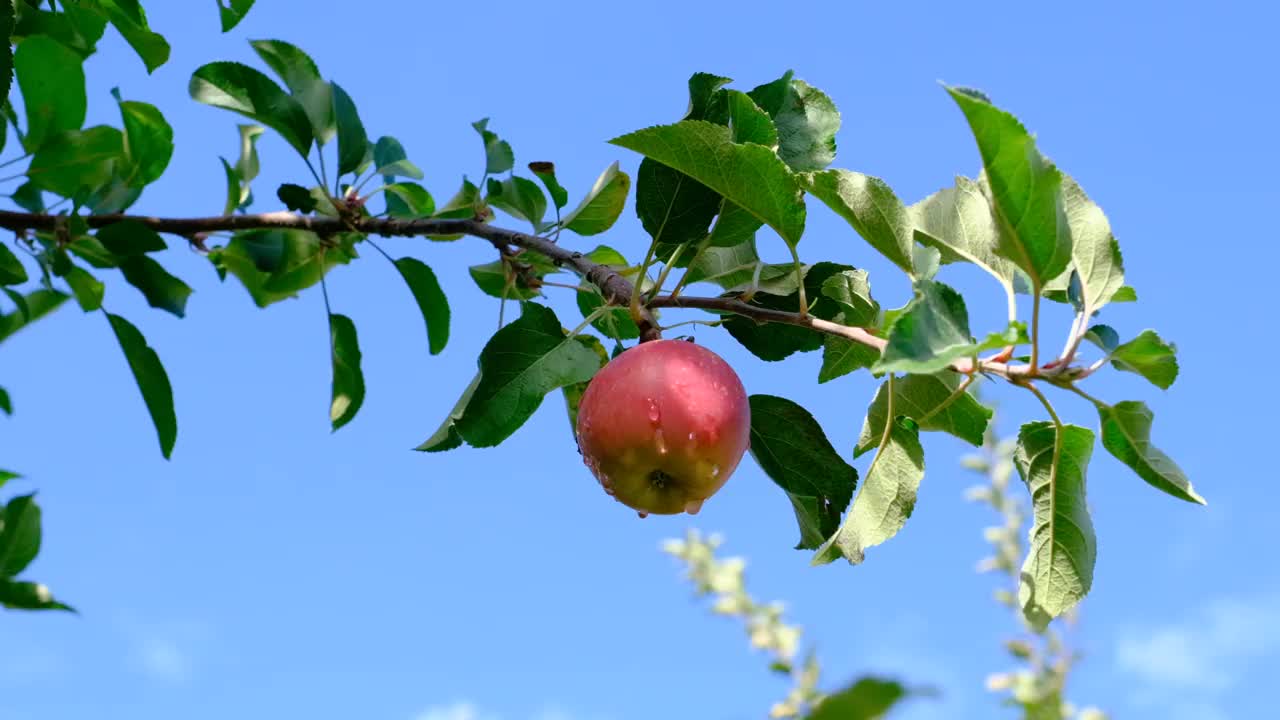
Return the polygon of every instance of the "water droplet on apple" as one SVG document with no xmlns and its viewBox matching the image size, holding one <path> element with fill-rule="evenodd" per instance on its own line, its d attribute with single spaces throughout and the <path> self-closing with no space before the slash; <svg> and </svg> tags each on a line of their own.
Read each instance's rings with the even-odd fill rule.
<svg viewBox="0 0 1280 720">
<path fill-rule="evenodd" d="M 714 479 L 718 478 L 721 471 L 720 467 L 717 465 L 713 465 L 710 470 L 710 476 Z"/>
<path fill-rule="evenodd" d="M 691 431 L 688 435 L 688 439 L 692 442 L 696 441 L 696 433 Z"/>
<path fill-rule="evenodd" d="M 684 507 L 685 512 L 691 515 L 696 515 L 700 510 L 703 504 L 704 500 L 690 500 Z"/>
<path fill-rule="evenodd" d="M 662 429 L 660 428 L 655 430 L 654 436 L 656 449 L 662 455 L 666 455 L 668 451 L 665 443 Z"/>
<path fill-rule="evenodd" d="M 656 425 L 660 420 L 660 411 L 655 401 L 651 398 L 647 398 L 648 408 L 648 417 L 651 422 Z"/>
<path fill-rule="evenodd" d="M 644 511 L 638 511 L 638 515 L 640 519 L 642 519 L 647 518 L 649 513 L 648 513 Z"/>
</svg>

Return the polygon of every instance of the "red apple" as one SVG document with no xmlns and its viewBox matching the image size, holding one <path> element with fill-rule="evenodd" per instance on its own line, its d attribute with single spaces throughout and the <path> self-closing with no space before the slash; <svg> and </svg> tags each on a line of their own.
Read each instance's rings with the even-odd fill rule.
<svg viewBox="0 0 1280 720">
<path fill-rule="evenodd" d="M 737 374 L 722 358 L 704 347 L 682 340 L 659 340 L 639 344 L 612 360 L 591 380 L 581 400 L 576 428 L 578 445 L 587 466 L 609 494 L 641 514 L 676 514 L 682 512 L 697 513 L 704 501 L 720 489 L 738 465 L 749 445 L 750 413 L 747 395 Z"/>
</svg>

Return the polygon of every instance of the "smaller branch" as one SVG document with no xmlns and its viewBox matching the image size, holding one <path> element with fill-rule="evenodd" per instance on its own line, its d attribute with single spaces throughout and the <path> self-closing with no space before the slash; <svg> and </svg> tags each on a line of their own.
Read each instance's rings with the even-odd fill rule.
<svg viewBox="0 0 1280 720">
<path fill-rule="evenodd" d="M 1031 339 L 1032 343 L 1030 361 L 1031 373 L 1035 374 L 1039 366 L 1039 343 L 1040 309 L 1041 301 L 1040 288 L 1035 287 L 1033 297 L 1033 305 L 1031 321 Z"/>
<path fill-rule="evenodd" d="M 1019 382 L 1018 385 L 1025 388 L 1033 394 L 1043 405 L 1052 419 L 1057 430 L 1060 433 L 1063 427 L 1060 419 L 1052 405 L 1042 391 L 1029 382 Z M 1057 467 L 1058 448 L 1060 447 L 1060 442 L 1056 442 L 1054 453 L 1054 467 Z"/>
</svg>

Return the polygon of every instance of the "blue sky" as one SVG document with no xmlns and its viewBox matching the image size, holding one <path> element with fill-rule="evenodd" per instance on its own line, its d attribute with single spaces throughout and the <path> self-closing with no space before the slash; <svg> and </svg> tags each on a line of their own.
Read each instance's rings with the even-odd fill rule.
<svg viewBox="0 0 1280 720">
<path fill-rule="evenodd" d="M 407 450 L 432 433 L 473 374 L 475 356 L 497 325 L 497 305 L 472 285 L 465 266 L 493 259 L 486 243 L 384 242 L 434 267 L 454 306 L 453 334 L 446 354 L 430 358 L 417 312 L 394 270 L 375 256 L 331 275 L 333 304 L 359 325 L 369 397 L 355 422 L 329 434 L 327 328 L 318 291 L 260 312 L 234 282 L 220 284 L 207 262 L 175 244 L 163 260 L 195 288 L 185 322 L 152 310 L 118 278 L 108 287 L 107 307 L 135 321 L 162 357 L 175 386 L 180 433 L 173 461 L 161 460 L 148 418 L 104 320 L 69 307 L 4 344 L 0 372 L 18 413 L 3 423 L 2 463 L 29 476 L 10 488 L 38 488 L 46 513 L 46 546 L 30 572 L 82 611 L 80 616 L 3 614 L 0 715 L 10 719 L 295 717 L 394 720 L 615 720 L 761 717 L 785 691 L 734 625 L 695 602 L 659 543 L 692 527 L 725 534 L 727 552 L 748 557 L 748 584 L 759 598 L 782 598 L 820 652 L 829 686 L 869 669 L 940 687 L 945 697 L 908 708 L 900 718 L 988 718 L 1002 713 L 982 678 L 1008 665 L 999 644 L 1012 623 L 989 598 L 995 578 L 975 575 L 987 512 L 962 500 L 961 443 L 929 435 L 922 498 L 905 531 L 858 566 L 808 567 L 787 501 L 749 459 L 700 515 L 640 520 L 605 496 L 580 463 L 557 395 L 501 448 L 424 456 Z M 606 139 L 681 116 L 692 71 L 718 72 L 749 88 L 791 70 L 831 95 L 845 114 L 837 165 L 884 177 L 909 203 L 977 169 L 978 157 L 965 123 L 937 80 L 980 87 L 1039 134 L 1041 146 L 1107 210 L 1142 302 L 1105 311 L 1124 336 L 1151 326 L 1179 344 L 1182 376 L 1168 393 L 1112 372 L 1090 383 L 1102 398 L 1145 400 L 1157 414 L 1154 441 L 1177 458 L 1211 504 L 1201 509 L 1159 495 L 1097 447 L 1089 481 L 1100 559 L 1075 640 L 1085 656 L 1069 695 L 1125 718 L 1260 718 L 1272 703 L 1265 681 L 1280 672 L 1280 576 L 1268 552 L 1277 500 L 1269 461 L 1276 391 L 1247 374 L 1276 352 L 1266 272 L 1279 260 L 1267 211 L 1276 205 L 1275 6 L 1262 3 L 885 4 L 847 3 L 442 4 L 261 1 L 237 31 L 220 37 L 213 3 L 150 3 L 151 22 L 174 42 L 173 59 L 151 78 L 115 36 L 89 64 L 90 122 L 119 122 L 109 89 L 159 105 L 177 130 L 178 148 L 166 177 L 143 196 L 138 212 L 216 214 L 224 193 L 218 155 L 235 159 L 237 117 L 187 99 L 189 73 L 211 59 L 254 61 L 245 40 L 272 36 L 301 45 L 354 96 L 370 133 L 398 136 L 442 199 L 483 162 L 470 122 L 484 116 L 514 146 L 518 162 L 553 159 L 570 194 L 579 194 L 615 159 L 632 172 L 639 160 Z M 698 329 L 696 338 L 735 363 L 749 391 L 788 396 L 812 410 L 840 450 L 851 449 L 875 385 L 865 374 L 817 386 L 818 354 L 769 365 L 753 359 L 722 332 Z M 832 214 L 813 202 L 802 256 L 868 267 L 879 300 L 893 307 L 907 299 L 907 283 Z M 263 138 L 259 208 L 274 209 L 274 185 L 307 178 L 284 142 Z M 968 291 L 975 329 L 1002 319 L 1000 291 L 975 272 L 946 269 L 950 281 Z M 630 206 L 604 241 L 636 258 L 645 240 Z M 1037 408 L 1000 390 L 1005 431 Z M 1065 396 L 1057 405 L 1071 421 L 1094 427 L 1093 411 Z M 761 235 L 766 256 L 785 258 L 780 239 Z M 571 297 L 552 301 L 566 322 L 576 317 Z M 1067 316 L 1049 314 L 1052 336 L 1065 331 Z"/>
</svg>

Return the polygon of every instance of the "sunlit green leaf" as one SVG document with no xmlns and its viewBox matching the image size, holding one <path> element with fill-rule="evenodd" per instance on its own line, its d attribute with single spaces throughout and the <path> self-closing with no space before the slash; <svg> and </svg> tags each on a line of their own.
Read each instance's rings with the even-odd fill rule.
<svg viewBox="0 0 1280 720">
<path fill-rule="evenodd" d="M 39 610 L 60 610 L 75 612 L 73 608 L 55 600 L 47 587 L 38 583 L 0 579 L 0 606 L 12 609 Z"/>
<path fill-rule="evenodd" d="M 847 170 L 834 169 L 808 175 L 806 190 L 826 204 L 849 223 L 864 239 L 889 260 L 909 274 L 913 273 L 912 254 L 914 223 L 907 209 L 883 180 Z"/>
<path fill-rule="evenodd" d="M 383 176 L 400 177 L 406 177 L 418 180 L 423 179 L 424 174 L 416 165 L 409 160 L 403 146 L 395 137 L 384 136 L 379 138 L 374 147 L 373 158 L 376 173 Z"/>
<path fill-rule="evenodd" d="M 525 303 L 521 317 L 500 329 L 482 349 L 479 360 L 481 379 L 456 426 L 460 435 L 474 447 L 487 447 L 497 445 L 517 430 L 537 410 L 546 394 L 558 388 L 588 380 L 602 366 L 595 352 L 567 335 L 552 310 L 534 303 Z"/>
<path fill-rule="evenodd" d="M 457 431 L 456 424 L 463 414 L 472 396 L 479 385 L 482 376 L 478 372 L 463 393 L 459 400 L 436 432 L 429 438 L 414 449 L 423 452 L 439 452 L 454 449 L 461 446 L 463 442 L 462 436 Z"/>
<path fill-rule="evenodd" d="M 21 92 L 27 120 L 25 147 L 28 152 L 35 152 L 46 145 L 46 141 L 64 131 L 79 130 L 85 120 L 87 107 L 85 80 L 80 57 L 70 49 L 49 37 L 36 34 L 20 43 L 14 55 L 14 72 Z"/>
<path fill-rule="evenodd" d="M 985 175 L 1000 226 L 999 251 L 1026 273 L 1035 293 L 1062 273 L 1070 262 L 1072 249 L 1071 230 L 1061 200 L 1062 175 L 1054 165 L 1038 151 L 1034 139 L 1014 116 L 992 105 L 985 97 L 964 89 L 949 87 L 948 91 L 966 117 L 976 140 L 985 169 Z"/>
<path fill-rule="evenodd" d="M 218 0 L 220 15 L 221 29 L 223 33 L 227 33 L 238 25 L 254 4 L 254 0 Z"/>
<path fill-rule="evenodd" d="M 34 154 L 28 173 L 32 182 L 41 189 L 66 197 L 73 197 L 82 192 L 92 192 L 108 184 L 123 159 L 124 142 L 122 133 L 117 129 L 106 126 L 96 126 L 82 131 L 66 131 L 53 136 Z"/>
<path fill-rule="evenodd" d="M 751 97 L 741 91 L 731 90 L 723 90 L 729 111 L 729 123 L 733 141 L 737 143 L 755 143 L 771 148 L 778 145 L 778 131 L 768 113 L 759 107 Z"/>
<path fill-rule="evenodd" d="M 3 341 L 24 327 L 43 317 L 59 307 L 70 297 L 59 291 L 47 289 L 40 289 L 28 293 L 25 297 L 27 312 L 15 312 L 7 314 L 0 314 L 0 341 Z"/>
<path fill-rule="evenodd" d="M 330 411 L 332 430 L 337 430 L 352 420 L 363 403 L 365 392 L 365 386 L 361 366 L 361 357 L 355 325 L 348 317 L 338 314 L 329 314 L 331 341 L 332 377 L 332 397 Z"/>
<path fill-rule="evenodd" d="M 41 543 L 41 511 L 34 499 L 34 495 L 29 494 L 13 498 L 6 504 L 0 517 L 0 577 L 12 577 L 18 574 L 28 566 L 38 554 Z"/>
<path fill-rule="evenodd" d="M 872 298 L 867 272 L 860 269 L 852 269 L 839 272 L 825 279 L 821 287 L 822 295 L 836 302 L 843 316 L 842 322 L 849 325 L 860 327 L 872 326 L 876 323 L 879 315 L 879 304 Z"/>
<path fill-rule="evenodd" d="M 438 354 L 445 348 L 449 335 L 450 309 L 446 297 L 433 271 L 425 264 L 411 257 L 403 257 L 394 261 L 395 266 L 409 287 L 421 313 L 426 326 L 431 354 Z"/>
<path fill-rule="evenodd" d="M 298 100 L 287 94 L 271 79 L 254 68 L 236 62 L 213 62 L 200 67 L 193 75 L 189 87 L 191 97 L 201 103 L 234 111 L 275 130 L 304 158 L 309 154 L 313 139 L 311 123 L 305 110 Z"/>
<path fill-rule="evenodd" d="M 1086 502 L 1086 472 L 1094 444 L 1094 433 L 1084 428 L 1072 425 L 1063 426 L 1060 434 L 1051 422 L 1033 422 L 1022 425 L 1014 457 L 1014 464 L 1032 496 L 1034 515 L 1030 538 L 1031 546 L 1021 571 L 1019 602 L 1028 621 L 1040 628 L 1075 605 L 1090 589 L 1096 557 L 1096 541 Z"/>
<path fill-rule="evenodd" d="M 794 77 L 789 70 L 782 78 L 752 90 L 748 95 L 771 116 L 776 126 L 778 139 L 778 155 L 796 172 L 824 170 L 834 160 L 836 149 L 835 137 L 841 125 L 840 114 L 827 94 Z"/>
<path fill-rule="evenodd" d="M 1176 379 L 1179 371 L 1175 345 L 1163 340 L 1154 330 L 1145 330 L 1135 338 L 1116 347 L 1111 353 L 1112 364 L 1119 370 L 1136 373 L 1162 389 L 1168 389 Z"/>
<path fill-rule="evenodd" d="M 92 312 L 101 308 L 105 292 L 105 286 L 90 273 L 81 267 L 73 265 L 64 276 L 64 280 L 68 283 L 81 309 L 86 312 Z"/>
<path fill-rule="evenodd" d="M 795 291 L 798 285 L 794 264 L 766 264 L 759 258 L 754 239 L 729 247 L 709 247 L 689 266 L 687 283 L 708 282 L 716 284 L 727 292 L 742 292 L 752 289 L 776 295 L 786 295 Z"/>
<path fill-rule="evenodd" d="M 160 251 L 167 248 L 165 241 L 156 231 L 138 221 L 126 220 L 102 227 L 96 232 L 96 237 L 104 249 L 116 256 L 124 257 Z"/>
<path fill-rule="evenodd" d="M 797 549 L 815 549 L 836 531 L 842 514 L 849 503 L 858 479 L 857 471 L 845 461 L 833 447 L 815 418 L 801 406 L 785 398 L 756 394 L 749 397 L 751 416 L 750 452 L 763 470 L 792 500 L 801 535 Z"/>
<path fill-rule="evenodd" d="M 152 307 L 163 309 L 179 317 L 184 317 L 187 299 L 193 291 L 186 283 L 166 271 L 157 261 L 146 255 L 136 255 L 121 259 L 119 268 L 127 281 L 141 292 Z"/>
<path fill-rule="evenodd" d="M 143 61 L 149 74 L 169 60 L 170 46 L 163 36 L 152 31 L 147 22 L 145 12 L 137 0 L 93 0 L 93 5 L 102 11 Z"/>
<path fill-rule="evenodd" d="M 924 459 L 916 425 L 910 420 L 895 419 L 888 432 L 877 442 L 878 450 L 864 477 L 862 486 L 838 531 L 827 540 L 814 556 L 813 564 L 826 564 L 843 555 L 851 564 L 862 563 L 866 549 L 885 542 L 900 531 L 913 511 L 919 486 L 924 474 Z"/>
<path fill-rule="evenodd" d="M 1096 312 L 1115 297 L 1124 286 L 1124 269 L 1118 243 L 1112 234 L 1108 219 L 1099 207 L 1091 201 L 1074 179 L 1064 175 L 1062 182 L 1062 201 L 1072 238 L 1072 269 L 1078 274 L 1082 298 L 1081 312 L 1087 317 Z M 1060 302 L 1067 302 L 1067 292 L 1072 272 L 1068 271 L 1046 284 L 1044 291 L 1045 296 Z"/>
<path fill-rule="evenodd" d="M 939 431 L 948 433 L 978 447 L 982 447 L 985 431 L 994 411 L 982 405 L 969 391 L 957 393 L 961 380 L 956 373 L 944 371 L 933 375 L 908 375 L 893 381 L 893 412 L 895 417 L 905 416 L 910 418 L 924 431 Z M 888 401 L 888 382 L 881 384 L 868 410 L 860 436 L 854 450 L 855 458 L 875 448 L 882 438 L 887 417 Z"/>
<path fill-rule="evenodd" d="M 124 153 L 130 168 L 126 183 L 133 186 L 142 187 L 159 179 L 168 165 L 173 153 L 173 129 L 154 105 L 133 101 L 122 101 L 119 103 L 124 125 Z"/>
<path fill-rule="evenodd" d="M 167 459 L 171 456 L 177 433 L 177 422 L 174 410 L 172 390 L 168 376 L 158 356 L 135 326 L 120 316 L 109 313 L 105 313 L 136 381 L 157 432 L 163 456 Z"/>
<path fill-rule="evenodd" d="M 0 285 L 14 285 L 23 283 L 28 280 L 28 274 L 21 262 L 7 245 L 0 243 Z"/>
<path fill-rule="evenodd" d="M 908 690 L 897 681 L 873 677 L 862 677 L 850 686 L 825 697 L 804 720 L 881 720 L 889 715 L 890 711 L 902 700 L 909 695 Z"/>
<path fill-rule="evenodd" d="M 541 181 L 551 197 L 555 208 L 560 209 L 566 206 L 568 199 L 568 193 L 559 183 L 555 174 L 555 168 L 554 163 L 543 161 L 528 163 L 529 170 Z"/>
<path fill-rule="evenodd" d="M 834 335 L 828 334 L 823 337 L 823 359 L 818 378 L 818 383 L 824 383 L 860 369 L 871 368 L 880 357 L 879 351 L 866 345 Z"/>
<path fill-rule="evenodd" d="M 598 177 L 591 189 L 576 208 L 561 219 L 564 227 L 580 235 L 587 236 L 599 234 L 613 226 L 623 209 L 630 187 L 630 177 L 619 169 L 619 164 L 615 162 Z"/>
<path fill-rule="evenodd" d="M 432 216 L 436 211 L 434 199 L 428 191 L 420 185 L 409 182 L 400 182 L 390 184 L 385 187 L 388 213 L 393 217 L 408 218 L 420 218 Z"/>
<path fill-rule="evenodd" d="M 941 263 L 970 262 L 985 270 L 999 281 L 1009 296 L 1013 296 L 1013 280 L 1016 267 L 1013 262 L 998 254 L 999 232 L 993 212 L 980 184 L 968 178 L 957 177 L 954 187 L 944 189 L 907 208 L 915 225 L 914 240 L 939 250 Z"/>
<path fill-rule="evenodd" d="M 323 80 L 313 59 L 299 48 L 289 43 L 278 40 L 257 40 L 249 42 L 254 50 L 282 81 L 304 110 L 309 120 L 313 136 L 320 145 L 328 143 L 337 132 L 333 94 L 330 84 Z"/>
<path fill-rule="evenodd" d="M 1151 444 L 1149 435 L 1154 413 L 1143 403 L 1136 401 L 1123 401 L 1113 406 L 1102 404 L 1096 406 L 1100 416 L 1102 444 L 1107 451 L 1129 467 L 1150 485 L 1177 498 L 1202 505 L 1206 504 L 1204 498 L 1197 493 L 1180 467 L 1162 451 Z"/>
<path fill-rule="evenodd" d="M 490 178 L 487 183 L 487 195 L 485 199 L 491 206 L 499 209 L 514 217 L 531 223 L 535 230 L 539 229 L 546 210 L 546 199 L 540 187 L 534 181 L 518 176 L 514 176 L 501 180 Z"/>
<path fill-rule="evenodd" d="M 472 126 L 481 137 L 484 145 L 486 160 L 485 174 L 494 175 L 506 172 L 512 169 L 514 165 L 514 154 L 510 145 L 488 129 L 488 117 L 472 123 Z"/>
<path fill-rule="evenodd" d="M 758 145 L 732 143 L 729 128 L 703 121 L 687 120 L 671 125 L 650 127 L 613 139 L 611 143 L 640 153 L 691 177 L 748 211 L 773 228 L 790 244 L 799 242 L 805 223 L 805 208 L 802 194 L 791 171 L 771 150 Z"/>
</svg>

